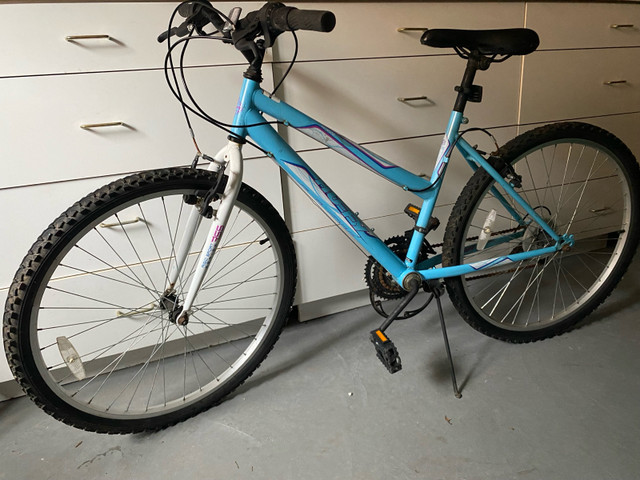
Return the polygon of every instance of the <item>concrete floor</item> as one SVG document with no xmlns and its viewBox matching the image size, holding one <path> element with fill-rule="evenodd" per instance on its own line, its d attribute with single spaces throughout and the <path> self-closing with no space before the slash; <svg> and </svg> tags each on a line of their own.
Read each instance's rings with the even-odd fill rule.
<svg viewBox="0 0 640 480">
<path fill-rule="evenodd" d="M 108 436 L 82 432 L 55 421 L 23 398 L 0 403 L 0 479 L 176 478 L 245 479 L 529 479 L 632 480 L 640 477 L 640 274 L 628 275 L 609 301 L 579 329 L 561 337 L 529 345 L 509 345 L 484 337 L 464 324 L 447 299 L 444 305 L 463 398 L 457 400 L 452 393 L 435 306 L 412 320 L 396 323 L 389 331 L 400 352 L 404 369 L 390 376 L 376 358 L 367 333 L 381 322 L 371 308 L 363 308 L 288 328 L 269 358 L 252 379 L 223 404 L 188 421 L 156 434 Z"/>
</svg>

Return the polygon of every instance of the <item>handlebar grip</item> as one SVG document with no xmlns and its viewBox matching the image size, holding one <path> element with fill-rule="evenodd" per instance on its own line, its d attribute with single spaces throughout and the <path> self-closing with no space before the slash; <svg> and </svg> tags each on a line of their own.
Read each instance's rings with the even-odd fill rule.
<svg viewBox="0 0 640 480">
<path fill-rule="evenodd" d="M 336 22 L 336 16 L 330 11 L 308 10 L 300 10 L 294 7 L 284 7 L 276 9 L 272 14 L 271 21 L 273 26 L 281 30 L 287 31 L 300 30 L 306 30 L 322 32 L 330 32 L 334 29 Z"/>
</svg>

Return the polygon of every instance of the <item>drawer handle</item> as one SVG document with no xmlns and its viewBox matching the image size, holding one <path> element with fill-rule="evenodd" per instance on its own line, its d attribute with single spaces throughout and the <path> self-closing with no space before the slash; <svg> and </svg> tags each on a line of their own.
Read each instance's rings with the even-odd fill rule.
<svg viewBox="0 0 640 480">
<path fill-rule="evenodd" d="M 400 27 L 396 29 L 399 32 L 418 31 L 423 32 L 428 30 L 428 28 L 426 27 Z"/>
<path fill-rule="evenodd" d="M 417 96 L 415 97 L 399 97 L 396 99 L 400 102 L 404 103 L 414 101 L 423 100 L 428 102 L 432 102 L 431 101 L 427 96 Z"/>
<path fill-rule="evenodd" d="M 610 28 L 615 29 L 629 28 L 633 28 L 636 26 L 633 24 L 612 24 L 611 23 Z"/>
<path fill-rule="evenodd" d="M 147 307 L 145 307 L 138 309 L 125 312 L 118 310 L 116 312 L 116 316 L 119 317 L 129 317 L 140 314 L 148 312 L 154 310 L 157 304 L 153 303 Z"/>
<path fill-rule="evenodd" d="M 108 122 L 104 123 L 86 124 L 80 125 L 80 128 L 87 130 L 98 128 L 110 127 L 119 126 L 128 127 L 128 125 L 124 122 L 118 121 L 120 122 Z"/>
<path fill-rule="evenodd" d="M 620 84 L 625 84 L 628 82 L 625 80 L 613 80 L 611 81 L 607 81 L 603 82 L 603 84 L 608 86 Z"/>
<path fill-rule="evenodd" d="M 123 225 L 127 225 L 136 223 L 140 222 L 144 222 L 144 220 L 138 217 L 134 218 L 136 219 L 126 220 L 122 221 L 113 223 L 101 223 L 99 226 L 102 228 L 112 228 L 117 227 Z"/>
<path fill-rule="evenodd" d="M 98 39 L 113 40 L 113 39 L 110 35 L 104 34 L 96 34 L 92 35 L 70 35 L 65 37 L 65 40 L 72 43 L 79 40 L 91 40 Z"/>
</svg>

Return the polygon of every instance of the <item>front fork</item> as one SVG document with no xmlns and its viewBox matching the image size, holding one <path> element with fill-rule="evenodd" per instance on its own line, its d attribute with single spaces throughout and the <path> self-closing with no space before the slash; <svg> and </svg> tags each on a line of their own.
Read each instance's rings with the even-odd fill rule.
<svg viewBox="0 0 640 480">
<path fill-rule="evenodd" d="M 221 176 L 227 168 L 228 179 L 224 191 L 220 196 L 220 203 L 210 227 L 206 242 L 201 251 L 185 298 L 180 311 L 173 317 L 178 325 L 186 325 L 193 305 L 221 239 L 242 183 L 243 166 L 241 150 L 241 145 L 230 140 L 228 145 L 215 155 L 214 161 L 210 163 L 208 170 L 217 172 Z M 176 260 L 169 274 L 169 287 L 165 293 L 165 297 L 172 294 L 183 270 L 202 217 L 201 212 L 195 207 L 191 209 L 183 236 L 175 253 Z"/>
</svg>

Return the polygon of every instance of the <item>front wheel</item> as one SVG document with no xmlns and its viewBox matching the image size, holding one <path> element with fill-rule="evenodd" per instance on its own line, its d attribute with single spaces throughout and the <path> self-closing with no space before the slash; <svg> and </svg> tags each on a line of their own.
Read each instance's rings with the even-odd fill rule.
<svg viewBox="0 0 640 480">
<path fill-rule="evenodd" d="M 201 201 L 216 183 L 216 175 L 206 171 L 175 168 L 145 172 L 114 182 L 85 197 L 60 216 L 34 244 L 15 276 L 6 305 L 4 323 L 5 348 L 12 371 L 27 394 L 45 411 L 71 425 L 96 432 L 121 433 L 160 429 L 185 419 L 217 403 L 248 378 L 267 355 L 278 338 L 292 304 L 296 280 L 295 254 L 289 233 L 279 214 L 258 192 L 243 184 L 221 241 L 191 311 L 188 323 L 181 325 L 176 320 L 209 229 L 209 221 L 202 219 L 175 286 L 168 283 L 192 204 Z"/>
<path fill-rule="evenodd" d="M 514 343 L 544 339 L 567 331 L 604 301 L 623 276 L 636 250 L 640 234 L 640 171 L 634 156 L 620 140 L 602 129 L 582 123 L 572 122 L 541 127 L 525 133 L 506 144 L 490 162 L 509 182 L 522 184 L 515 190 L 558 235 L 573 235 L 576 244 L 566 251 L 518 262 L 509 262 L 509 255 L 555 245 L 555 243 L 484 169 L 480 168 L 471 178 L 455 204 L 446 229 L 443 250 L 443 266 L 480 262 L 496 257 L 508 257 L 495 268 L 446 279 L 447 290 L 459 313 L 472 327 L 489 336 Z"/>
</svg>

